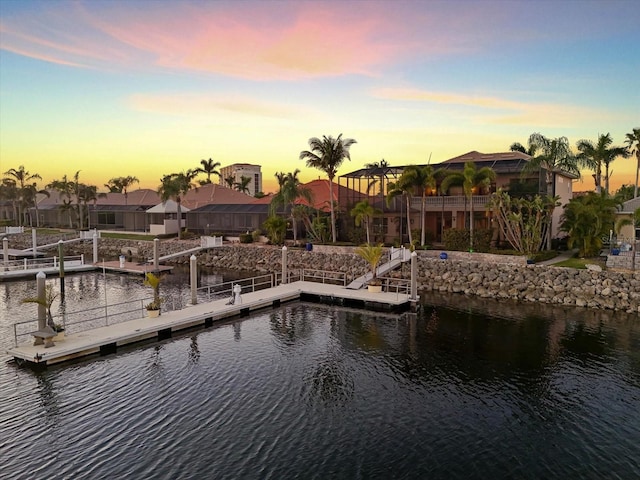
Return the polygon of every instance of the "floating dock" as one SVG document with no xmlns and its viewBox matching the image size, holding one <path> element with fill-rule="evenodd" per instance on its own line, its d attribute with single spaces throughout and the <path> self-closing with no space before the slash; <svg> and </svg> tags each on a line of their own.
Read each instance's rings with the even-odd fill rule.
<svg viewBox="0 0 640 480">
<path fill-rule="evenodd" d="M 171 337 L 174 332 L 197 327 L 211 327 L 215 322 L 238 316 L 244 316 L 259 309 L 279 307 L 282 303 L 299 300 L 314 301 L 367 309 L 399 312 L 408 309 L 410 304 L 409 296 L 404 293 L 371 293 L 366 290 L 350 290 L 342 286 L 304 281 L 299 281 L 240 295 L 242 303 L 229 304 L 229 298 L 189 306 L 181 310 L 167 312 L 156 318 L 141 318 L 76 333 L 66 334 L 64 340 L 55 342 L 54 346 L 46 348 L 42 345 L 35 346 L 31 343 L 21 345 L 6 351 L 19 363 L 26 363 L 32 365 L 49 365 L 91 355 L 103 355 L 116 352 L 118 347 L 150 339 L 163 340 Z"/>
</svg>

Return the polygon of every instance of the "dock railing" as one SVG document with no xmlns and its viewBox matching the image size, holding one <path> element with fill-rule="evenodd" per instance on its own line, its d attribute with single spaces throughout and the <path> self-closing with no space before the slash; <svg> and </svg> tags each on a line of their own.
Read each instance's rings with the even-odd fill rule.
<svg viewBox="0 0 640 480">
<path fill-rule="evenodd" d="M 60 263 L 58 257 L 54 256 L 55 257 L 41 258 L 24 258 L 20 260 L 14 260 L 6 262 L 0 262 L 0 271 L 32 270 L 51 268 L 59 268 Z M 64 256 L 64 266 L 67 267 L 84 265 L 84 255 L 77 256 Z"/>
<path fill-rule="evenodd" d="M 107 304 L 77 311 L 64 312 L 53 316 L 54 323 L 62 325 L 68 333 L 77 333 L 141 318 L 146 315 L 145 305 L 153 301 L 152 296 L 113 304 Z M 232 299 L 234 285 L 240 285 L 244 294 L 274 287 L 282 283 L 282 273 L 275 273 L 228 281 L 213 285 L 202 286 L 197 289 L 197 297 L 199 302 L 212 301 L 227 298 Z M 287 282 L 306 281 L 346 286 L 353 279 L 347 273 L 312 269 L 302 269 L 292 271 L 287 274 Z M 189 290 L 177 293 L 169 293 L 163 296 L 162 312 L 180 310 L 190 305 Z M 37 329 L 38 319 L 34 319 L 17 322 L 13 325 L 15 346 L 26 340 Z M 411 282 L 407 279 L 388 277 L 379 277 L 383 282 L 383 291 L 400 294 L 408 294 Z M 64 263 L 67 265 L 67 256 Z"/>
</svg>

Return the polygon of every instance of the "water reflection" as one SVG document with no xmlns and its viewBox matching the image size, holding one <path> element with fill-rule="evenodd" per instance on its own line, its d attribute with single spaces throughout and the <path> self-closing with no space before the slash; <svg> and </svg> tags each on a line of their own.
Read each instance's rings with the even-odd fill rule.
<svg viewBox="0 0 640 480">
<path fill-rule="evenodd" d="M 488 303 L 453 310 L 442 304 L 425 304 L 418 314 L 391 315 L 298 302 L 160 342 L 123 349 L 116 354 L 36 373 L 0 364 L 0 388 L 13 393 L 0 406 L 0 437 L 12 439 L 12 446 L 31 454 L 15 459 L 0 441 L 4 476 L 27 480 L 38 467 L 35 455 L 47 438 L 34 442 L 45 423 L 58 438 L 73 439 L 73 462 L 65 461 L 65 471 L 56 478 L 111 478 L 136 472 L 139 478 L 307 478 L 638 478 L 637 444 L 640 440 L 640 376 L 637 369 L 640 338 L 640 322 L 616 317 L 580 316 L 562 308 L 549 315 L 522 308 L 513 317 L 487 315 Z M 36 398 L 31 414 L 18 417 L 29 394 Z M 166 462 L 167 451 L 184 462 Z M 143 456 L 130 445 L 146 445 Z M 494 307 L 502 312 L 509 306 L 497 302 Z"/>
</svg>

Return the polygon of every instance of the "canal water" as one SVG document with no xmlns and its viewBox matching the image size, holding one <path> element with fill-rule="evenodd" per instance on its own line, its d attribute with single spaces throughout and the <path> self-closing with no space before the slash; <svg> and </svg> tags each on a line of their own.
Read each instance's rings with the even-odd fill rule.
<svg viewBox="0 0 640 480">
<path fill-rule="evenodd" d="M 3 352 L 13 344 L 11 323 L 24 313 L 18 299 L 30 293 L 32 281 L 0 284 L 0 348 L 0 477 L 10 479 L 52 478 L 57 479 L 508 479 L 640 479 L 640 321 L 637 316 L 469 299 L 462 296 L 425 295 L 418 314 L 393 315 L 297 302 L 190 332 L 159 343 L 142 344 L 119 350 L 117 354 L 79 361 L 36 372 L 16 366 Z M 100 303 L 106 283 L 107 297 L 149 296 L 138 278 L 91 274 L 67 277 L 67 301 Z M 186 284 L 177 274 L 174 289 Z"/>
</svg>

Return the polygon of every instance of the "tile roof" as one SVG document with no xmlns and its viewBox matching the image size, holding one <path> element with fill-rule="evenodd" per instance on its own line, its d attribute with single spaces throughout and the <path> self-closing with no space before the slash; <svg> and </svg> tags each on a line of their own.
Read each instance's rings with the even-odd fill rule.
<svg viewBox="0 0 640 480">
<path fill-rule="evenodd" d="M 191 190 L 182 198 L 182 204 L 191 209 L 196 209 L 202 206 L 210 204 L 246 204 L 253 203 L 256 199 L 254 197 L 222 185 L 210 183 Z"/>
</svg>

